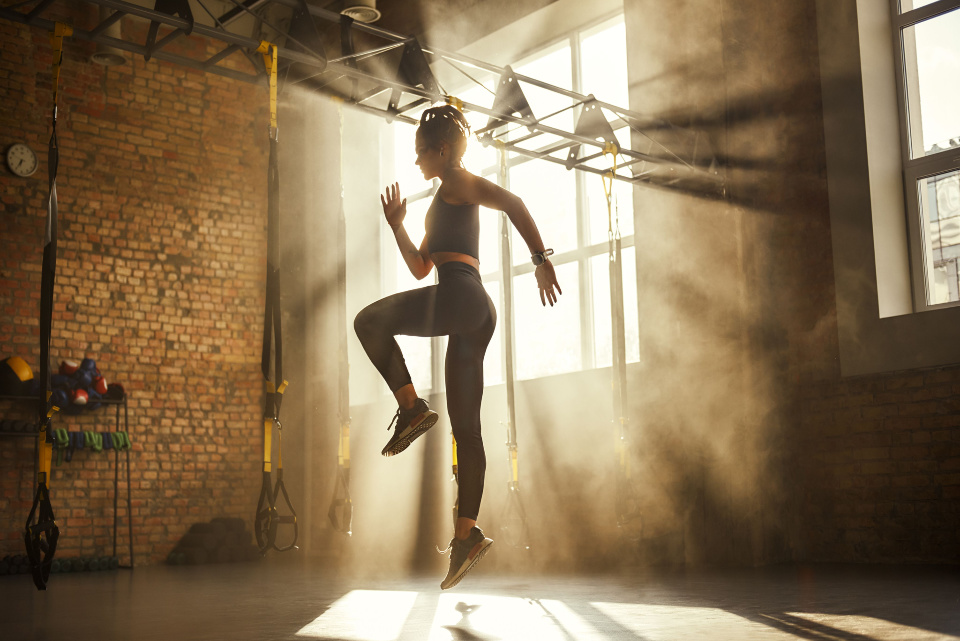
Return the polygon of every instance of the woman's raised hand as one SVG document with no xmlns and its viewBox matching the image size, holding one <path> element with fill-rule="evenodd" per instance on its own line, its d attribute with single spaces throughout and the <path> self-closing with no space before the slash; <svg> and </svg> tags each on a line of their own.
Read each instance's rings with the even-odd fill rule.
<svg viewBox="0 0 960 641">
<path fill-rule="evenodd" d="M 394 184 L 386 187 L 386 197 L 381 195 L 381 199 L 384 215 L 389 225 L 393 228 L 398 228 L 402 223 L 406 214 L 406 198 L 401 200 L 400 196 L 399 183 Z"/>
<path fill-rule="evenodd" d="M 541 303 L 545 307 L 548 301 L 551 307 L 557 302 L 559 296 L 562 292 L 558 284 L 554 267 L 551 262 L 548 260 L 535 268 L 535 275 L 540 292 Z"/>
</svg>

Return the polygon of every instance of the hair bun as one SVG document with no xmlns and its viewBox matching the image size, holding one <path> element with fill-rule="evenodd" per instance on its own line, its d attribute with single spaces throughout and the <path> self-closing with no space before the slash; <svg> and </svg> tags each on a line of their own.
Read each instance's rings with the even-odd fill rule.
<svg viewBox="0 0 960 641">
<path fill-rule="evenodd" d="M 465 133 L 470 131 L 470 126 L 463 113 L 453 105 L 447 104 L 429 108 L 424 111 L 421 116 L 420 123 L 421 125 L 437 118 L 451 119 L 456 122 Z"/>
</svg>

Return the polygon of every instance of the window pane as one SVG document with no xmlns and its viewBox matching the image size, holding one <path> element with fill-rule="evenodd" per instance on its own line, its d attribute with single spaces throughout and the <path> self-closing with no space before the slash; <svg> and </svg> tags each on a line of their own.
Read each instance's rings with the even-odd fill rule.
<svg viewBox="0 0 960 641">
<path fill-rule="evenodd" d="M 955 10 L 902 30 L 903 53 L 911 152 L 911 157 L 916 158 L 940 152 L 951 147 L 960 146 L 960 111 L 956 108 L 960 101 L 960 45 L 960 10 Z"/>
<path fill-rule="evenodd" d="M 609 253 L 591 258 L 592 279 L 595 367 L 610 367 L 612 362 L 612 332 L 610 282 L 609 273 L 610 268 Z M 636 255 L 634 246 L 622 249 L 621 260 L 623 279 L 623 296 L 626 352 L 627 362 L 639 362 L 639 346 L 637 314 Z"/>
<path fill-rule="evenodd" d="M 625 30 L 623 17 L 621 16 L 581 35 L 581 85 L 583 94 L 592 94 L 599 100 L 621 107 L 626 108 L 629 102 L 627 83 Z M 610 113 L 605 113 L 608 119 L 612 117 Z"/>
<path fill-rule="evenodd" d="M 497 314 L 497 322 L 495 330 L 487 349 L 484 361 L 484 385 L 488 386 L 503 383 L 503 360 L 501 330 L 503 319 L 501 312 L 501 297 L 500 284 L 497 280 L 484 283 L 487 293 L 493 301 Z"/>
<path fill-rule="evenodd" d="M 554 249 L 556 253 L 577 249 L 577 215 L 575 175 L 561 166 L 544 161 L 534 160 L 511 169 L 511 191 L 521 198 L 535 220 L 546 247 Z M 529 253 L 526 243 L 514 228 L 513 235 L 513 261 L 515 265 L 529 262 Z"/>
<path fill-rule="evenodd" d="M 396 339 L 401 349 L 415 388 L 421 397 L 432 389 L 431 352 L 431 338 L 421 337 L 397 336 Z"/>
<path fill-rule="evenodd" d="M 529 273 L 514 278 L 514 301 L 516 336 L 515 355 L 517 379 L 528 379 L 574 371 L 582 368 L 580 333 L 580 322 L 579 267 L 578 263 L 568 263 L 556 266 L 557 277 L 563 293 L 555 306 L 542 306 L 534 275 Z"/>
<path fill-rule="evenodd" d="M 586 176 L 586 185 L 590 231 L 589 244 L 594 244 L 607 241 L 610 227 L 605 192 L 601 177 L 590 174 Z M 621 236 L 627 236 L 633 234 L 634 230 L 633 211 L 633 185 L 615 179 L 613 183 L 613 195 L 611 217 L 614 232 L 619 227 Z"/>
<path fill-rule="evenodd" d="M 918 193 L 924 242 L 927 303 L 932 305 L 952 302 L 960 300 L 957 263 L 960 253 L 960 170 L 918 180 Z"/>
<path fill-rule="evenodd" d="M 569 44 L 564 43 L 530 57 L 514 66 L 515 72 L 568 90 L 572 89 L 572 65 L 571 50 Z M 562 94 L 521 82 L 521 87 L 535 117 L 543 120 L 545 125 L 572 131 L 573 123 L 573 110 L 569 109 L 558 115 L 546 118 L 551 114 L 571 105 L 572 100 Z M 540 142 L 534 143 L 535 139 L 523 145 L 526 147 L 537 146 Z M 521 128 L 516 135 L 525 135 L 527 131 Z"/>
<path fill-rule="evenodd" d="M 900 0 L 900 10 L 902 14 L 912 10 L 921 8 L 931 4 L 939 0 Z"/>
</svg>

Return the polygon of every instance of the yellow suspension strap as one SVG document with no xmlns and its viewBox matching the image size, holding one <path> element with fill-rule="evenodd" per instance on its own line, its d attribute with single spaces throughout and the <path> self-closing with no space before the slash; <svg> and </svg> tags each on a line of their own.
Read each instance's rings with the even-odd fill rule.
<svg viewBox="0 0 960 641">
<path fill-rule="evenodd" d="M 612 168 L 602 176 L 608 214 L 609 274 L 611 305 L 612 337 L 612 387 L 615 421 L 618 425 L 617 442 L 618 469 L 616 480 L 616 497 L 615 501 L 618 527 L 622 536 L 632 540 L 639 540 L 642 532 L 642 517 L 632 483 L 629 461 L 630 457 L 627 434 L 628 412 L 626 397 L 627 382 L 626 376 L 625 317 L 623 299 L 622 250 L 618 215 L 614 216 L 613 197 L 613 186 L 616 173 L 618 150 L 616 143 L 607 142 L 603 151 L 604 156 L 611 155 L 613 159 Z"/>
<path fill-rule="evenodd" d="M 457 445 L 456 440 L 451 431 L 452 453 L 452 480 L 455 484 L 455 501 L 452 510 L 452 524 L 454 532 L 456 531 L 457 523 L 459 516 L 459 483 L 458 462 Z M 449 545 L 446 549 L 441 549 L 437 544 L 436 549 L 438 553 L 445 554 L 450 551 Z"/>
<path fill-rule="evenodd" d="M 40 317 L 40 389 L 37 401 L 38 412 L 37 487 L 33 503 L 25 524 L 24 540 L 34 582 L 38 590 L 45 590 L 59 538 L 59 530 L 51 504 L 49 491 L 52 453 L 55 444 L 55 432 L 52 427 L 52 417 L 59 408 L 50 404 L 51 389 L 50 344 L 52 329 L 52 316 L 56 271 L 58 225 L 58 210 L 56 188 L 56 180 L 59 161 L 59 151 L 56 130 L 59 76 L 63 57 L 63 39 L 72 35 L 72 26 L 57 22 L 49 40 L 54 49 L 52 131 L 48 151 L 49 195 L 42 264 Z"/>
<path fill-rule="evenodd" d="M 340 429 L 338 451 L 338 465 L 333 497 L 328 513 L 328 517 L 334 529 L 339 532 L 348 536 L 352 535 L 352 523 L 353 507 L 349 491 L 350 471 L 350 456 L 349 443 L 350 421 L 341 422 Z"/>
<path fill-rule="evenodd" d="M 339 206 L 338 225 L 337 288 L 338 310 L 338 324 L 339 386 L 338 409 L 340 428 L 338 450 L 338 462 L 332 500 L 328 512 L 328 517 L 334 530 L 348 536 L 352 535 L 352 523 L 353 507 L 349 489 L 350 479 L 350 434 L 349 367 L 346 292 L 346 225 L 343 198 L 341 193 Z M 338 101 L 338 120 L 342 141 L 343 127 L 343 118 L 342 107 Z"/>
<path fill-rule="evenodd" d="M 455 532 L 459 513 L 459 483 L 458 460 L 457 445 L 455 437 L 451 433 L 452 449 L 452 479 L 455 483 L 456 487 L 455 498 L 455 502 L 452 511 L 452 518 L 454 530 Z"/>
<path fill-rule="evenodd" d="M 507 498 L 501 520 L 501 538 L 509 545 L 518 549 L 528 549 L 528 527 L 526 513 L 521 499 L 519 479 L 518 450 L 516 431 L 513 352 L 512 260 L 511 239 L 511 223 L 506 213 L 502 212 L 500 229 L 501 235 L 501 253 L 502 293 L 501 308 L 503 312 L 503 332 L 505 343 L 506 367 L 506 385 L 508 414 L 506 443 L 511 475 L 507 485 Z M 505 189 L 509 189 L 507 166 L 507 150 L 505 144 L 498 140 L 497 145 L 499 153 L 501 186 Z"/>
<path fill-rule="evenodd" d="M 278 137 L 276 89 L 277 79 L 277 58 L 276 45 L 263 41 L 258 49 L 263 55 L 269 81 L 271 118 L 270 123 L 270 147 L 268 165 L 267 266 L 267 275 L 261 369 L 264 380 L 263 447 L 262 487 L 258 503 L 254 529 L 261 554 L 272 548 L 279 551 L 297 549 L 298 527 L 297 518 L 283 482 L 282 453 L 282 427 L 279 418 L 282 396 L 288 384 L 282 377 L 282 341 L 280 295 L 279 244 L 279 174 L 277 158 L 277 141 Z M 278 435 L 278 460 L 276 486 L 271 483 L 272 459 L 271 446 L 274 426 Z M 279 547 L 276 542 L 279 525 L 293 525 L 292 543 Z M 280 515 L 277 500 L 282 493 L 289 514 Z M 273 377 L 271 378 L 271 355 L 273 355 Z"/>
<path fill-rule="evenodd" d="M 462 113 L 464 109 L 464 104 L 462 100 L 454 96 L 450 95 L 444 96 L 446 104 L 455 106 Z"/>
</svg>

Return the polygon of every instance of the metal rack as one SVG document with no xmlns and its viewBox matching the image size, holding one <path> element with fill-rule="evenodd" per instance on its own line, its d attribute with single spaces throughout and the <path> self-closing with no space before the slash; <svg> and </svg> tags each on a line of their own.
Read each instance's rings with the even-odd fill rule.
<svg viewBox="0 0 960 641">
<path fill-rule="evenodd" d="M 607 175 L 624 182 L 677 189 L 707 197 L 723 197 L 724 181 L 706 135 L 553 85 L 471 57 L 420 44 L 417 40 L 296 0 L 230 0 L 235 7 L 218 18 L 199 0 L 194 1 L 208 11 L 216 27 L 196 23 L 187 0 L 158 0 L 153 10 L 121 0 L 84 0 L 108 11 L 109 17 L 87 27 L 74 24 L 74 38 L 254 84 L 266 84 L 266 72 L 254 53 L 262 41 L 230 30 L 241 14 L 252 14 L 278 45 L 278 60 L 290 83 L 335 97 L 356 108 L 391 120 L 416 124 L 408 113 L 428 103 L 444 101 L 490 116 L 487 125 L 475 133 L 483 144 L 495 143 L 520 156 L 547 161 L 597 175 Z M 471 73 L 500 77 L 491 104 L 468 103 L 446 94 L 430 66 L 444 63 L 479 85 Z M 12 7 L 33 7 L 22 11 L 9 7 L 0 8 L 0 18 L 51 30 L 56 22 L 48 17 L 53 0 L 27 0 Z M 561 111 L 539 116 L 533 113 L 522 91 L 524 85 L 555 93 L 570 102 Z M 145 41 L 132 41 L 107 35 L 107 29 L 125 17 L 150 23 Z M 204 36 L 222 47 L 216 54 L 201 59 L 187 50 L 176 51 L 178 42 L 191 35 Z M 329 58 L 317 22 L 329 28 L 340 27 L 339 57 Z M 571 109 L 579 115 L 573 131 L 547 124 L 552 118 Z M 612 169 L 598 164 L 612 148 L 624 159 Z M 239 53 L 247 57 L 249 64 L 226 66 L 223 62 Z M 614 131 L 629 129 L 630 146 L 620 141 Z M 356 51 L 354 35 L 359 33 L 369 46 Z M 280 20 L 290 24 L 289 29 L 275 26 Z"/>
<path fill-rule="evenodd" d="M 132 523 L 132 505 L 130 475 L 130 449 L 125 452 L 126 484 L 126 505 L 127 517 L 129 566 L 122 566 L 132 569 L 134 565 L 134 557 Z M 117 556 L 119 527 L 120 473 L 120 452 L 114 449 L 114 483 L 113 536 L 113 556 Z M 128 407 L 126 394 L 122 399 L 104 399 L 97 401 L 105 405 L 111 405 L 115 407 L 115 414 L 114 421 L 115 431 L 121 431 L 121 407 L 123 415 L 123 431 L 129 433 Z M 0 396 L 0 402 L 7 401 L 18 403 L 36 403 L 37 398 L 18 396 Z M 8 432 L 0 431 L 0 437 L 27 437 L 37 440 L 37 431 L 21 432 Z M 34 475 L 36 475 L 37 458 L 35 451 L 34 460 Z"/>
</svg>

